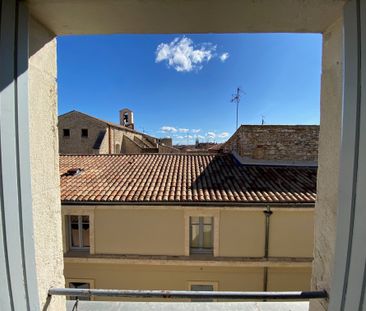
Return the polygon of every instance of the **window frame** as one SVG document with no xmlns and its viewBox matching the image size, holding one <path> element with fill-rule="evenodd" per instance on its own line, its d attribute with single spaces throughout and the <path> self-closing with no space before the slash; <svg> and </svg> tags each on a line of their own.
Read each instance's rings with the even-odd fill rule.
<svg viewBox="0 0 366 311">
<path fill-rule="evenodd" d="M 94 207 L 80 207 L 76 208 L 75 206 L 66 205 L 62 204 L 61 208 L 63 221 L 62 222 L 63 245 L 63 249 L 65 254 L 74 250 L 70 248 L 68 237 L 69 235 L 68 230 L 69 230 L 67 218 L 66 216 L 71 215 L 77 216 L 81 215 L 85 215 L 89 216 L 89 241 L 90 245 L 89 254 L 95 254 L 95 236 L 94 211 Z"/>
<path fill-rule="evenodd" d="M 214 247 L 214 217 L 210 216 L 190 216 L 189 219 L 189 228 L 190 234 L 189 239 L 190 243 L 189 248 L 190 246 L 190 255 L 201 254 L 209 255 L 213 255 Z M 211 244 L 212 244 L 210 248 L 205 248 L 204 245 L 204 228 L 206 225 L 210 225 L 211 227 Z M 198 238 L 199 236 L 199 247 L 192 247 L 192 227 L 198 225 L 199 231 Z M 198 224 L 193 224 L 192 222 L 192 218 L 194 217 L 198 218 Z M 204 220 L 206 219 L 204 218 L 211 218 L 211 222 L 210 224 L 205 224 Z"/>
<path fill-rule="evenodd" d="M 90 219 L 89 215 L 67 215 L 68 234 L 68 238 L 69 248 L 72 251 L 89 251 L 90 249 Z M 73 246 L 72 243 L 72 227 L 71 217 L 78 217 L 78 228 L 79 244 L 83 246 Z M 89 233 L 89 246 L 84 246 L 83 239 L 83 226 L 84 222 L 83 221 L 83 217 L 88 217 Z"/>
<path fill-rule="evenodd" d="M 185 229 L 185 235 L 184 256 L 196 256 L 199 254 L 191 254 L 190 249 L 190 216 L 194 216 L 213 217 L 213 250 L 211 254 L 214 258 L 215 257 L 219 256 L 219 237 L 220 231 L 219 220 L 220 220 L 219 216 L 220 210 L 217 208 L 204 208 L 206 209 L 192 207 L 184 211 L 184 216 L 185 220 L 184 221 L 185 225 L 184 231 Z M 210 254 L 205 255 L 211 255 Z"/>
</svg>

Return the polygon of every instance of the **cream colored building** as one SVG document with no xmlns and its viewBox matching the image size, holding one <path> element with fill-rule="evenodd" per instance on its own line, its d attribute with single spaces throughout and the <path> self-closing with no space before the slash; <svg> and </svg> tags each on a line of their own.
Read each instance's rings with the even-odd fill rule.
<svg viewBox="0 0 366 311">
<path fill-rule="evenodd" d="M 126 289 L 174 289 L 178 290 L 197 289 L 235 291 L 288 290 L 310 290 L 313 242 L 313 218 L 316 184 L 316 167 L 303 167 L 243 166 L 230 155 L 191 155 L 187 154 L 163 155 L 138 155 L 60 156 L 61 192 L 63 217 L 65 277 L 67 287 L 80 287 Z"/>
<path fill-rule="evenodd" d="M 121 153 L 125 154 L 138 153 L 176 153 L 180 151 L 172 147 L 172 140 L 169 138 L 158 138 L 139 132 L 134 129 L 134 119 L 133 112 L 127 108 L 120 111 L 120 124 L 116 124 L 108 121 L 102 120 L 78 111 L 72 111 L 59 116 L 58 119 L 59 145 L 59 150 L 61 154 L 117 154 Z"/>
</svg>

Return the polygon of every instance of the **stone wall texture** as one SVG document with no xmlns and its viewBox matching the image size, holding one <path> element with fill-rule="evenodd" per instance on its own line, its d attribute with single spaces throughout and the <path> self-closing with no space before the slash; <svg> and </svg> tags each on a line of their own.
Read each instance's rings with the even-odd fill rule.
<svg viewBox="0 0 366 311">
<path fill-rule="evenodd" d="M 236 151 L 241 157 L 259 160 L 280 160 L 303 161 L 317 161 L 318 153 L 319 125 L 242 125 L 224 145 L 224 152 L 231 152 Z"/>
</svg>

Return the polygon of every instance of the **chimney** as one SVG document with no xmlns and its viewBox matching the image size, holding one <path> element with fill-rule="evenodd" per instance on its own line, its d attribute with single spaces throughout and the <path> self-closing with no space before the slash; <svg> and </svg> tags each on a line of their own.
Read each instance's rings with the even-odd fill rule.
<svg viewBox="0 0 366 311">
<path fill-rule="evenodd" d="M 120 110 L 120 125 L 133 129 L 134 129 L 134 124 L 133 113 L 134 112 L 129 109 L 125 108 L 125 109 Z"/>
</svg>

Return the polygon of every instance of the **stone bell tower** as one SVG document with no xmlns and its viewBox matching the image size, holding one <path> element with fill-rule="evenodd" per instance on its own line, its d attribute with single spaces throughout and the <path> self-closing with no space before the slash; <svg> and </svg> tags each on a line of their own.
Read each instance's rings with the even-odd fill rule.
<svg viewBox="0 0 366 311">
<path fill-rule="evenodd" d="M 129 110 L 131 109 L 123 108 L 125 109 L 120 110 L 120 125 L 133 129 L 134 129 L 134 124 L 133 111 Z"/>
</svg>

